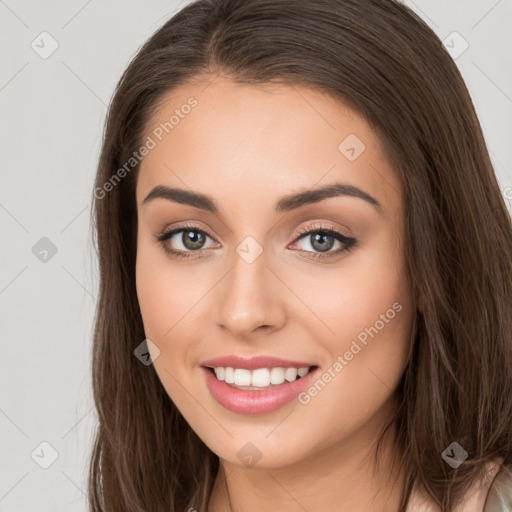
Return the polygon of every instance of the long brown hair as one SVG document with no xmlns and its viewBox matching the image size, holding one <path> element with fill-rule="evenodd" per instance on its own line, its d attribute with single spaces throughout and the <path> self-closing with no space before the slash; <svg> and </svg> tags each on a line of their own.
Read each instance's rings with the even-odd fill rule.
<svg viewBox="0 0 512 512">
<path fill-rule="evenodd" d="M 263 84 L 271 81 L 289 85 L 313 86 L 352 107 L 363 116 L 381 138 L 388 158 L 403 180 L 406 209 L 406 256 L 411 287 L 418 304 L 415 335 L 409 360 L 398 389 L 399 405 L 395 418 L 406 480 L 400 511 L 404 511 L 414 482 L 445 510 L 450 510 L 480 473 L 485 463 L 502 456 L 504 472 L 512 466 L 512 224 L 497 182 L 472 101 L 458 69 L 436 35 L 412 10 L 395 0 L 200 0 L 190 3 L 164 24 L 140 49 L 120 79 L 109 108 L 95 184 L 93 219 L 100 270 L 100 286 L 93 345 L 93 392 L 99 420 L 89 473 L 89 502 L 93 512 L 184 512 L 190 507 L 205 512 L 220 461 L 194 433 L 166 393 L 152 366 L 144 366 L 134 355 L 134 350 L 145 338 L 135 287 L 137 216 L 135 193 L 138 163 L 130 159 L 143 142 L 147 122 L 165 93 L 197 77 L 222 75 L 243 83 Z M 468 459 L 454 471 L 440 455 L 454 441 L 467 451 Z"/>
</svg>

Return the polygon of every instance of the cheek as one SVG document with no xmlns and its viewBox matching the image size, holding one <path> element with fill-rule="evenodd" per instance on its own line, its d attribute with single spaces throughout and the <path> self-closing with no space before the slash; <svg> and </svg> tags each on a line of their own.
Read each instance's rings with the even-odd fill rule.
<svg viewBox="0 0 512 512">
<path fill-rule="evenodd" d="M 414 312 L 404 260 L 401 251 L 390 246 L 385 250 L 373 253 L 366 260 L 357 262 L 361 265 L 360 271 L 355 270 L 347 278 L 347 288 L 350 292 L 342 297 L 346 306 L 336 325 L 337 329 L 342 333 L 344 354 L 349 351 L 347 359 L 351 358 L 345 377 L 360 388 L 360 392 L 370 403 L 374 392 L 377 405 L 378 397 L 380 389 L 381 399 L 385 397 L 390 390 L 395 388 L 405 367 L 410 341 L 410 333 Z"/>
<path fill-rule="evenodd" d="M 193 271 L 187 266 L 191 263 L 171 261 L 162 249 L 150 246 L 149 242 L 143 241 L 138 246 L 136 266 L 136 282 L 137 296 L 142 317 L 146 336 L 158 342 L 159 346 L 165 348 L 179 333 L 184 326 L 196 328 L 200 328 L 200 320 L 198 316 L 201 310 L 198 306 L 209 290 L 214 285 L 216 275 L 211 273 L 206 266 L 197 266 Z"/>
<path fill-rule="evenodd" d="M 409 287 L 402 255 L 397 247 L 380 244 L 380 250 L 368 249 L 348 257 L 339 271 L 327 270 L 324 274 L 312 271 L 308 274 L 304 273 L 298 281 L 299 285 L 298 295 L 305 297 L 317 316 L 326 324 L 339 340 L 350 340 L 366 328 L 373 326 L 388 310 L 395 328 L 403 323 L 401 319 L 406 318 L 410 303 Z M 393 309 L 395 303 L 400 304 Z M 397 313 L 397 308 L 402 310 Z"/>
<path fill-rule="evenodd" d="M 161 250 L 149 246 L 149 242 L 139 240 L 137 252 L 136 271 L 136 283 L 137 295 L 146 335 L 149 339 L 153 338 L 162 342 L 168 332 L 176 322 L 183 307 L 183 296 L 189 292 L 180 280 L 180 272 L 171 271 L 171 266 L 166 260 L 165 255 L 160 254 Z"/>
<path fill-rule="evenodd" d="M 184 273 L 172 267 L 165 255 L 158 254 L 158 249 L 139 246 L 136 265 L 136 282 L 137 296 L 143 322 L 145 336 L 159 347 L 160 353 L 153 363 L 154 368 L 168 394 L 175 402 L 177 397 L 180 404 L 181 388 L 179 383 L 183 381 L 185 368 L 182 363 L 186 358 L 187 338 L 183 336 L 183 328 L 189 320 L 194 297 L 191 286 L 187 283 Z M 179 360 L 179 366 L 172 363 Z"/>
<path fill-rule="evenodd" d="M 200 431 L 200 425 L 206 423 L 209 419 L 202 416 L 203 412 L 183 389 L 190 378 L 189 353 L 195 350 L 193 339 L 201 339 L 200 335 L 196 335 L 194 328 L 199 333 L 201 325 L 198 315 L 200 308 L 195 307 L 208 290 L 208 279 L 198 277 L 197 273 L 186 271 L 184 266 L 170 262 L 166 254 L 159 254 L 160 250 L 141 243 L 138 248 L 136 266 L 136 283 L 137 295 L 144 326 L 145 335 L 159 347 L 160 355 L 153 361 L 153 366 L 166 392 L 176 406 L 192 425 Z"/>
</svg>

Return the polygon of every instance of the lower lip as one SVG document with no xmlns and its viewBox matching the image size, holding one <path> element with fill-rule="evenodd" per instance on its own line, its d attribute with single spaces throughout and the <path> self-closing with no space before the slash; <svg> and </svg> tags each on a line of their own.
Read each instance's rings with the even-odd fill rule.
<svg viewBox="0 0 512 512">
<path fill-rule="evenodd" d="M 301 378 L 292 382 L 286 382 L 273 388 L 258 390 L 246 390 L 234 388 L 222 381 L 218 380 L 214 374 L 206 368 L 201 367 L 205 374 L 206 382 L 208 388 L 211 394 L 221 406 L 233 412 L 241 414 L 252 415 L 262 414 L 276 411 L 297 397 L 299 393 L 309 386 L 318 368 L 314 368 L 308 374 Z"/>
</svg>

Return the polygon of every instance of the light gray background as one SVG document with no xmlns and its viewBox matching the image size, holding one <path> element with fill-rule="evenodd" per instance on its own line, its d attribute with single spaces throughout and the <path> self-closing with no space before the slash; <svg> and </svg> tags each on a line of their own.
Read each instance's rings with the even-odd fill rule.
<svg viewBox="0 0 512 512">
<path fill-rule="evenodd" d="M 85 511 L 87 465 L 96 418 L 91 398 L 90 377 L 90 352 L 98 279 L 97 264 L 90 241 L 90 200 L 106 109 L 117 80 L 140 45 L 186 1 L 88 0 L 37 2 L 33 0 L 0 0 L 0 122 L 1 171 L 0 188 L 1 263 L 0 268 L 0 316 L 2 333 L 0 367 L 0 512 L 63 511 Z M 452 32 L 457 31 L 470 46 L 456 60 L 474 100 L 504 195 L 512 202 L 512 72 L 511 53 L 512 0 L 410 0 L 405 1 L 427 21 L 441 39 L 460 51 L 464 42 Z M 31 251 L 34 245 L 45 236 L 57 247 L 57 253 L 43 262 Z M 58 42 L 58 49 L 44 60 L 31 46 L 33 40 L 39 52 L 50 50 L 51 40 L 41 32 L 46 31 Z M 41 442 L 49 442 L 59 456 L 47 470 L 39 465 L 52 462 L 52 450 Z"/>
</svg>

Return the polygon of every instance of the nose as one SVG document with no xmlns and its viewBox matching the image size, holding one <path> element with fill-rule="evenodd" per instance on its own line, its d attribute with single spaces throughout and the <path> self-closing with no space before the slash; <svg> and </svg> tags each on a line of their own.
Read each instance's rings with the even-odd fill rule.
<svg viewBox="0 0 512 512">
<path fill-rule="evenodd" d="M 281 292 L 282 285 L 271 270 L 267 266 L 266 260 L 262 255 L 250 264 L 242 258 L 235 254 L 233 266 L 218 286 L 216 299 L 217 311 L 216 325 L 230 332 L 232 336 L 240 340 L 247 340 L 261 334 L 268 334 L 282 327 L 286 320 L 285 306 Z"/>
</svg>

